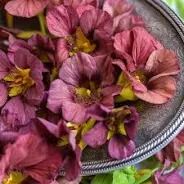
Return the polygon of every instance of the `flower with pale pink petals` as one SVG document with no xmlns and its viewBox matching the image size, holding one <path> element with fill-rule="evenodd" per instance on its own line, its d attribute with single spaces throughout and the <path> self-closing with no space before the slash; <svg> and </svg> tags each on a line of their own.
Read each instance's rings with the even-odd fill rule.
<svg viewBox="0 0 184 184">
<path fill-rule="evenodd" d="M 59 38 L 57 42 L 57 60 L 61 65 L 63 61 L 79 52 L 83 52 L 91 54 L 98 53 L 106 52 L 112 50 L 111 38 L 112 34 L 112 19 L 108 13 L 99 9 L 92 8 L 92 9 L 84 11 L 80 18 L 79 17 L 75 9 L 70 6 L 65 6 L 61 5 L 49 11 L 48 12 L 46 17 L 47 21 L 47 25 L 50 32 L 55 36 Z"/>
<path fill-rule="evenodd" d="M 97 148 L 101 146 L 107 142 L 108 140 L 108 149 L 109 155 L 113 158 L 118 159 L 122 159 L 127 157 L 131 155 L 135 149 L 135 145 L 134 141 L 137 130 L 138 120 L 139 122 L 139 116 L 135 108 L 131 107 L 130 108 L 125 106 L 117 109 L 113 109 L 113 110 L 107 117 L 104 121 L 101 121 L 96 124 L 92 129 L 83 136 L 84 142 L 88 145 L 93 148 Z"/>
<path fill-rule="evenodd" d="M 178 60 L 175 53 L 173 51 L 166 49 L 156 40 L 143 28 L 139 27 L 136 27 L 131 30 L 122 32 L 115 35 L 114 42 L 115 51 L 118 58 L 114 63 L 120 67 L 123 73 L 120 77 L 119 83 L 122 87 L 121 95 L 124 96 L 125 90 L 130 89 L 136 97 L 147 102 L 155 104 L 161 104 L 165 103 L 172 98 L 175 93 L 176 89 L 176 80 L 174 77 L 179 73 L 180 69 Z"/>
<path fill-rule="evenodd" d="M 113 18 L 113 30 L 115 33 L 127 30 L 137 26 L 144 26 L 144 23 L 141 17 L 137 15 L 136 14 L 133 6 L 126 0 L 105 0 L 103 6 L 103 10 L 109 13 Z"/>
<path fill-rule="evenodd" d="M 93 57 L 87 54 L 79 53 L 73 57 L 66 60 L 60 70 L 59 75 L 59 79 L 52 82 L 50 87 L 47 106 L 52 112 L 57 113 L 62 113 L 65 120 L 81 124 L 88 120 L 90 117 L 94 117 L 98 119 L 102 118 L 104 112 L 110 112 L 114 106 L 114 96 L 119 94 L 119 86 L 115 85 L 114 86 L 113 68 L 110 57 L 103 56 Z"/>
<path fill-rule="evenodd" d="M 8 145 L 5 149 L 5 154 L 1 157 L 0 162 L 0 179 L 1 183 L 8 183 L 9 179 L 14 183 L 21 182 L 19 181 L 24 181 L 30 177 L 35 180 L 42 184 L 49 184 L 58 176 L 60 168 L 62 164 L 62 158 L 61 154 L 59 150 L 53 146 L 47 143 L 44 139 L 37 135 L 33 133 L 27 133 L 19 136 L 15 143 Z"/>
</svg>

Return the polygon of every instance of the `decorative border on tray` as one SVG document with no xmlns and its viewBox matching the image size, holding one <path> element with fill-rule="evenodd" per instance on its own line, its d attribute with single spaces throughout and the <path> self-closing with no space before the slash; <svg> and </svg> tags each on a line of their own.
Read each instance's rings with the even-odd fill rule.
<svg viewBox="0 0 184 184">
<path fill-rule="evenodd" d="M 153 155 L 158 151 L 165 147 L 184 127 L 184 103 L 183 101 L 179 110 L 174 118 L 165 129 L 162 130 L 157 136 L 135 150 L 134 154 L 127 158 L 122 160 L 105 160 L 99 161 L 83 162 L 82 169 L 82 173 L 81 173 L 83 176 L 88 175 L 93 175 L 95 174 L 108 172 L 113 170 L 122 168 L 123 167 L 128 165 L 132 165 L 140 162 Z M 171 23 L 178 33 L 183 42 L 184 42 L 184 25 L 180 18 L 163 2 L 159 0 L 145 0 L 146 2 L 150 4 L 162 14 Z"/>
</svg>

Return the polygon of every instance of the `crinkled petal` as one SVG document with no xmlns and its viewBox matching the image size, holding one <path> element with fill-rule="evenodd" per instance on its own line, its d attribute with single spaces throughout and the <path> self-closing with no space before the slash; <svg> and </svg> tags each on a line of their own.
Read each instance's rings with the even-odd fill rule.
<svg viewBox="0 0 184 184">
<path fill-rule="evenodd" d="M 109 142 L 108 146 L 108 150 L 109 154 L 112 158 L 119 159 L 123 159 L 131 155 L 135 149 L 135 144 L 131 139 L 130 141 L 127 137 L 123 136 L 114 136 Z"/>
<path fill-rule="evenodd" d="M 77 10 L 78 16 L 81 17 L 81 16 L 84 12 L 89 10 L 93 10 L 95 8 L 91 5 L 79 5 L 76 10 Z"/>
<path fill-rule="evenodd" d="M 160 49 L 162 50 L 157 50 L 152 53 L 149 58 L 145 66 L 145 70 L 149 76 L 153 77 L 154 75 L 154 79 L 158 77 L 170 75 L 176 75 L 179 73 L 180 69 L 179 63 L 178 59 L 176 55 L 173 51 L 165 49 Z M 152 79 L 153 81 L 153 78 Z"/>
<path fill-rule="evenodd" d="M 135 91 L 135 95 L 139 98 L 147 102 L 155 104 L 161 104 L 165 103 L 173 97 L 176 91 L 176 81 L 174 77 L 168 76 L 163 76 L 151 81 L 147 84 L 147 91 L 145 92 L 141 92 Z"/>
<path fill-rule="evenodd" d="M 0 107 L 2 107 L 6 102 L 8 98 L 8 91 L 6 86 L 2 83 L 0 83 L 0 92 L 1 90 L 0 95 Z"/>
<path fill-rule="evenodd" d="M 5 9 L 11 14 L 15 16 L 27 17 L 31 17 L 35 16 L 42 11 L 43 11 L 46 6 L 47 6 L 49 1 L 47 0 L 16 0 L 11 0 L 6 4 Z"/>
<path fill-rule="evenodd" d="M 62 5 L 61 5 L 48 11 L 46 18 L 47 22 L 47 25 L 50 32 L 51 33 L 56 36 L 59 37 L 65 37 L 71 35 L 75 29 L 78 24 L 79 20 L 77 12 L 72 7 L 68 6 L 66 7 Z"/>
<path fill-rule="evenodd" d="M 83 139 L 86 144 L 93 148 L 99 148 L 97 147 L 101 146 L 106 143 L 107 139 L 107 136 L 108 130 L 104 124 L 105 123 L 102 122 L 98 123 L 88 132 L 83 136 Z"/>
<path fill-rule="evenodd" d="M 25 103 L 19 98 L 21 97 L 15 97 L 11 99 L 10 99 L 2 109 L 1 113 L 5 124 L 8 127 L 12 128 L 27 124 L 33 117 L 34 119 L 36 115 L 35 114 L 36 108 Z"/>
</svg>

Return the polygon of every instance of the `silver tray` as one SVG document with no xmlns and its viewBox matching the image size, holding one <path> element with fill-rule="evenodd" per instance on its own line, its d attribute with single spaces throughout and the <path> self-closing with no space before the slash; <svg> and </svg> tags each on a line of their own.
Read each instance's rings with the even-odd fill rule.
<svg viewBox="0 0 184 184">
<path fill-rule="evenodd" d="M 184 25 L 177 15 L 165 4 L 160 0 L 129 0 L 134 4 L 139 15 L 143 17 L 146 23 L 148 29 L 164 46 L 173 50 L 176 52 L 180 60 L 181 72 L 178 78 L 177 87 L 177 91 L 175 97 L 171 101 L 164 105 L 157 106 L 153 105 L 145 104 L 141 108 L 141 114 L 140 112 L 141 120 L 138 130 L 138 134 L 136 140 L 136 149 L 133 155 L 125 159 L 121 160 L 113 160 L 108 158 L 107 154 L 106 147 L 97 150 L 89 149 L 85 150 L 83 155 L 82 170 L 82 175 L 92 175 L 106 172 L 121 168 L 128 165 L 133 165 L 138 163 L 153 155 L 167 145 L 184 127 Z"/>
<path fill-rule="evenodd" d="M 129 157 L 125 159 L 119 161 L 110 159 L 107 154 L 106 147 L 96 150 L 88 148 L 84 151 L 82 158 L 82 175 L 92 175 L 106 172 L 121 168 L 128 165 L 133 165 L 138 163 L 153 155 L 167 145 L 184 127 L 184 58 L 184 25 L 182 22 L 174 12 L 160 0 L 130 0 L 130 2 L 134 3 L 137 11 L 144 19 L 146 23 L 148 29 L 156 38 L 162 42 L 164 46 L 173 50 L 176 52 L 180 60 L 181 72 L 178 77 L 177 88 L 177 92 L 175 96 L 171 101 L 164 105 L 158 106 L 147 104 L 142 104 L 140 115 L 141 117 L 141 121 L 139 125 L 138 132 L 136 139 L 136 149 L 134 153 Z M 19 27 L 24 26 L 23 22 L 19 20 L 16 24 Z M 32 28 L 36 26 L 34 22 L 30 24 L 26 25 L 26 27 Z M 0 24 L 2 24 L 2 17 L 0 17 Z M 60 173 L 64 175 L 64 172 Z"/>
</svg>

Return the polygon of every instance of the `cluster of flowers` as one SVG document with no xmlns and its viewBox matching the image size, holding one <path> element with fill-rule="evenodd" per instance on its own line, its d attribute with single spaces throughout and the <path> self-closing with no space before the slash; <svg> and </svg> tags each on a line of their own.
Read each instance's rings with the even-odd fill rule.
<svg viewBox="0 0 184 184">
<path fill-rule="evenodd" d="M 5 29 L 0 32 L 4 35 L 8 35 L 8 39 L 0 44 L 0 166 L 0 183 L 6 184 L 35 183 L 48 184 L 55 183 L 61 169 L 66 171 L 65 177 L 69 180 L 75 179 L 80 173 L 82 151 L 88 146 L 96 148 L 108 143 L 108 150 L 109 156 L 115 159 L 122 159 L 132 154 L 135 148 L 134 140 L 136 135 L 139 118 L 136 108 L 128 102 L 140 99 L 153 104 L 163 104 L 173 97 L 176 90 L 176 81 L 175 77 L 179 72 L 179 66 L 177 58 L 174 52 L 165 48 L 146 30 L 142 18 L 137 15 L 132 5 L 123 0 L 107 0 L 103 2 L 96 0 L 65 0 L 61 2 L 57 0 L 5 0 L 3 5 L 10 15 L 25 17 L 33 17 L 46 9 L 46 23 L 49 35 L 34 34 L 30 39 L 19 39 Z"/>
</svg>

